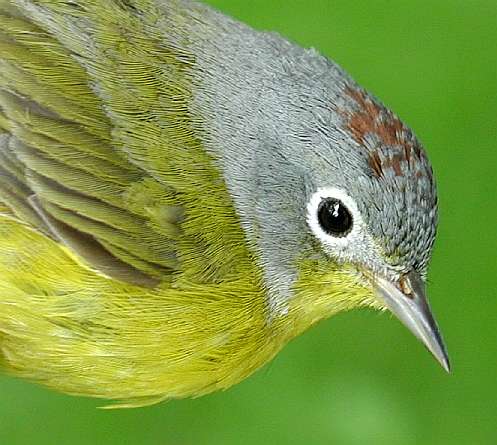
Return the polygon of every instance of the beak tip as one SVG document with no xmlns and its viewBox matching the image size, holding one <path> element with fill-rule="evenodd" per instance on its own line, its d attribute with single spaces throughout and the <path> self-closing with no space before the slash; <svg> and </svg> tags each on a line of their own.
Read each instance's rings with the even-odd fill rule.
<svg viewBox="0 0 497 445">
<path fill-rule="evenodd" d="M 441 361 L 440 359 L 440 363 L 444 370 L 449 374 L 451 374 L 452 369 L 451 364 L 448 358 L 449 357 L 444 357 Z"/>
<path fill-rule="evenodd" d="M 446 372 L 449 374 L 451 373 L 451 365 L 448 352 L 445 343 L 439 330 L 436 322 L 431 316 L 431 331 L 432 335 L 421 339 L 422 341 L 435 358 Z M 429 314 L 431 315 L 431 311 Z"/>
<path fill-rule="evenodd" d="M 438 360 L 441 365 L 445 371 L 449 374 L 451 374 L 452 368 L 449 358 L 446 352 L 444 350 L 444 355 L 439 359 Z"/>
</svg>

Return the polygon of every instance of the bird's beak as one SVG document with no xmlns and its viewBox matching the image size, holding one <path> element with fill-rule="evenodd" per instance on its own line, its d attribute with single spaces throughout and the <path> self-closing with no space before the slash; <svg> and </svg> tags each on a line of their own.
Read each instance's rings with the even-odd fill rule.
<svg viewBox="0 0 497 445">
<path fill-rule="evenodd" d="M 394 284 L 386 279 L 376 276 L 375 283 L 376 294 L 385 305 L 428 349 L 447 372 L 450 372 L 450 365 L 447 351 L 435 320 L 430 309 L 425 293 L 425 287 L 424 283 L 418 274 L 414 272 L 410 272 L 399 280 L 398 284 Z"/>
</svg>

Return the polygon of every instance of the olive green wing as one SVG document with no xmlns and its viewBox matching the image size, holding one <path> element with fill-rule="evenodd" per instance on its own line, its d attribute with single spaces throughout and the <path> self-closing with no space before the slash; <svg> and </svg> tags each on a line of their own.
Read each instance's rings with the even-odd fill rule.
<svg viewBox="0 0 497 445">
<path fill-rule="evenodd" d="M 157 27 L 161 17 L 148 0 L 126 1 L 24 1 L 0 1 L 0 201 L 16 218 L 69 247 L 95 269 L 113 278 L 148 286 L 182 275 L 196 281 L 215 281 L 237 272 L 232 270 L 233 258 L 248 259 L 243 234 L 220 175 L 191 128 L 191 122 L 200 118 L 189 115 L 188 102 L 192 98 L 187 71 L 194 68 L 194 58 L 185 51 L 171 48 Z"/>
</svg>

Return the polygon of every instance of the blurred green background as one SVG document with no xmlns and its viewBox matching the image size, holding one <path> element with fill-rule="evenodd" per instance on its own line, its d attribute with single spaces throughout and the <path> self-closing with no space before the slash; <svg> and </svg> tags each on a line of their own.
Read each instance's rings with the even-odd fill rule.
<svg viewBox="0 0 497 445">
<path fill-rule="evenodd" d="M 162 445 L 219 444 L 409 444 L 440 445 L 497 444 L 497 298 L 494 280 L 497 274 L 497 2 L 493 0 L 376 0 L 362 1 L 340 0 L 212 0 L 208 2 L 259 29 L 274 30 L 305 46 L 314 46 L 346 68 L 354 78 L 388 104 L 414 129 L 429 151 L 438 180 L 441 205 L 441 224 L 430 276 L 429 295 L 446 340 L 453 363 L 453 375 L 446 375 L 419 343 L 392 317 L 367 311 L 343 314 L 320 324 L 287 346 L 270 365 L 231 390 L 194 400 L 176 401 L 144 409 L 103 411 L 96 409 L 103 402 L 61 395 L 22 381 L 0 376 L 0 444 L 152 444 Z"/>
</svg>

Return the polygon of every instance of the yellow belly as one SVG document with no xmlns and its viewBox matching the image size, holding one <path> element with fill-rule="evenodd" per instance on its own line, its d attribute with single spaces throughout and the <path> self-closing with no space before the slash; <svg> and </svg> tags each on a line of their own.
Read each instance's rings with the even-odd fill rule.
<svg viewBox="0 0 497 445">
<path fill-rule="evenodd" d="M 64 392 L 128 401 L 132 405 L 148 404 L 165 399 L 199 395 L 232 385 L 246 377 L 271 358 L 286 342 L 287 335 L 280 331 L 281 325 L 269 323 L 261 289 L 254 285 L 253 278 L 215 285 L 182 284 L 175 287 L 168 284 L 153 290 L 122 283 L 97 274 L 81 263 L 64 247 L 10 218 L 5 216 L 0 218 L 0 340 L 2 366 L 7 372 L 37 381 Z"/>
</svg>

